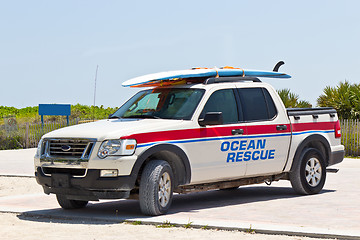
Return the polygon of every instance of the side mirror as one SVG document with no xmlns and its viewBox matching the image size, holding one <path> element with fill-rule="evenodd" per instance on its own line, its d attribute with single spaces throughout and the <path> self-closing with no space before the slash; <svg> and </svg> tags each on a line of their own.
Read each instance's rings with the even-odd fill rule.
<svg viewBox="0 0 360 240">
<path fill-rule="evenodd" d="M 219 125 L 223 124 L 223 117 L 222 112 L 207 112 L 205 115 L 204 119 L 199 119 L 199 121 L 198 121 L 200 126 L 213 125 Z"/>
<path fill-rule="evenodd" d="M 111 118 L 113 114 L 109 114 L 108 119 L 112 119 Z"/>
</svg>

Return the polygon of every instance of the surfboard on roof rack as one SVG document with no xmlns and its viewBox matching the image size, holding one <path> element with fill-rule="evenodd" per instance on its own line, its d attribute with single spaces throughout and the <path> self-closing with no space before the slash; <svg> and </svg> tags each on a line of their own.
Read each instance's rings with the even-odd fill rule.
<svg viewBox="0 0 360 240">
<path fill-rule="evenodd" d="M 184 70 L 171 71 L 149 74 L 130 79 L 121 84 L 125 87 L 150 87 L 163 86 L 184 84 L 191 83 L 201 83 L 208 78 L 215 77 L 257 77 L 280 78 L 291 78 L 291 76 L 285 73 L 278 72 L 279 67 L 285 63 L 281 61 L 276 64 L 273 71 L 251 70 L 226 66 L 221 68 L 195 68 Z"/>
</svg>

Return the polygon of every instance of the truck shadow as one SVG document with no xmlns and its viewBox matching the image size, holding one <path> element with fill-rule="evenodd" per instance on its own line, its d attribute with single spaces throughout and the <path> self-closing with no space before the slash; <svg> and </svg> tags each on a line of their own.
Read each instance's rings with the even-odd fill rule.
<svg viewBox="0 0 360 240">
<path fill-rule="evenodd" d="M 291 188 L 283 187 L 277 187 L 257 186 L 255 187 L 241 187 L 237 189 L 229 190 L 218 190 L 212 191 L 181 195 L 179 195 L 174 198 L 172 207 L 169 213 L 192 211 L 204 209 L 238 205 L 244 205 L 259 202 L 264 202 L 274 200 L 283 199 L 300 198 L 305 196 L 296 194 Z M 335 192 L 335 190 L 328 190 L 324 189 L 318 194 L 323 194 L 331 192 Z"/>
<path fill-rule="evenodd" d="M 229 190 L 218 190 L 187 194 L 175 194 L 173 200 L 170 210 L 165 217 L 171 221 L 171 215 L 177 216 L 182 213 L 194 213 L 200 210 L 205 209 L 209 210 L 229 206 L 239 206 L 242 210 L 248 204 L 269 201 L 269 206 L 271 206 L 270 201 L 274 200 L 310 197 L 296 194 L 291 188 L 285 187 L 277 187 L 258 186 L 254 187 L 241 187 L 237 189 Z M 154 220 L 156 222 L 165 216 L 150 217 L 142 214 L 137 200 L 116 200 L 114 201 L 91 202 L 85 209 L 67 210 L 59 208 L 25 212 L 18 215 L 18 218 L 26 221 L 53 222 L 77 224 L 111 224 L 128 220 L 133 221 L 140 219 Z M 335 190 L 328 190 L 324 189 L 319 195 L 335 192 Z"/>
</svg>

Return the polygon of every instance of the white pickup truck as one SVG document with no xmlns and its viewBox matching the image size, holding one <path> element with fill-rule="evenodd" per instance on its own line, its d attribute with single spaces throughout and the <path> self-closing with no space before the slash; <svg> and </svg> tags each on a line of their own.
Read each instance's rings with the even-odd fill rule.
<svg viewBox="0 0 360 240">
<path fill-rule="evenodd" d="M 344 155 L 344 147 L 340 141 L 341 134 L 340 125 L 336 111 L 332 108 L 286 109 L 276 91 L 269 85 L 256 78 L 238 77 L 207 78 L 203 83 L 152 88 L 143 90 L 136 94 L 107 119 L 60 129 L 44 135 L 39 144 L 35 159 L 35 171 L 37 182 L 42 186 L 46 194 L 55 194 L 61 207 L 68 209 L 85 207 L 89 201 L 104 199 L 138 198 L 143 213 L 147 215 L 157 215 L 166 213 L 170 207 L 174 193 L 188 193 L 205 190 L 235 188 L 244 185 L 283 180 L 290 180 L 293 188 L 298 194 L 314 194 L 321 191 L 325 182 L 327 167 L 343 161 Z"/>
</svg>

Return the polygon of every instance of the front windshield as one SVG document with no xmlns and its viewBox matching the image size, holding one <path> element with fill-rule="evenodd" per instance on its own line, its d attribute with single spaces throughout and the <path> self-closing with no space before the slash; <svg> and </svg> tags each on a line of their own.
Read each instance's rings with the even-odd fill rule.
<svg viewBox="0 0 360 240">
<path fill-rule="evenodd" d="M 136 94 L 114 113 L 110 118 L 150 118 L 173 119 L 179 119 L 190 120 L 197 106 L 203 95 L 204 90 L 200 89 L 180 88 L 155 88 L 157 89 L 152 89 L 141 91 Z"/>
</svg>

